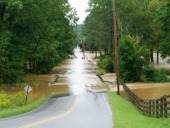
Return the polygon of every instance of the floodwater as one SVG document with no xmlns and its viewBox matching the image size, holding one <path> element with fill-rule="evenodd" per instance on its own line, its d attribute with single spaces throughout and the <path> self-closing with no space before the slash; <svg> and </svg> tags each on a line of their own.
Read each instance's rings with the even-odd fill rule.
<svg viewBox="0 0 170 128">
<path fill-rule="evenodd" d="M 26 79 L 27 83 L 22 83 L 21 85 L 12 87 L 6 86 L 2 86 L 0 89 L 5 91 L 8 94 L 14 94 L 20 91 L 24 91 L 24 86 L 29 85 L 32 87 L 32 90 L 30 94 L 29 94 L 32 99 L 35 100 L 42 96 L 48 94 L 52 94 L 55 98 L 55 96 L 72 95 L 76 95 L 84 93 L 88 93 L 87 92 L 86 86 L 97 85 L 98 85 L 102 82 L 96 77 L 95 73 L 96 74 L 89 60 L 85 60 L 83 59 L 83 55 L 80 50 L 81 49 L 75 49 L 75 56 L 77 57 L 72 57 L 72 59 L 68 59 L 63 62 L 59 65 L 53 68 L 52 70 L 52 74 L 42 75 L 28 75 Z M 93 55 L 88 54 L 89 59 L 92 59 Z"/>
<path fill-rule="evenodd" d="M 29 95 L 29 98 L 30 96 L 32 100 L 36 100 L 42 96 L 52 93 L 54 96 L 67 95 L 68 93 L 68 86 L 64 85 L 60 83 L 56 86 L 53 86 L 54 82 L 50 82 L 53 81 L 54 81 L 56 77 L 53 75 L 49 74 L 47 75 L 28 75 L 26 79 L 27 82 L 25 83 L 23 83 L 17 86 L 12 87 L 6 86 L 2 86 L 1 89 L 2 90 L 6 92 L 8 94 L 13 94 L 11 95 L 18 93 L 16 92 L 24 91 L 24 87 L 27 85 L 30 85 L 32 89 L 32 90 Z M 62 82 L 62 79 L 61 80 Z"/>
<path fill-rule="evenodd" d="M 165 95 L 170 95 L 170 82 L 166 83 L 131 83 L 127 84 L 130 89 L 136 94 L 140 97 L 144 99 L 154 99 L 159 98 Z"/>
<path fill-rule="evenodd" d="M 59 72 L 60 71 L 68 71 L 65 74 L 66 78 L 67 76 L 67 81 L 69 89 L 69 93 L 72 95 L 78 95 L 83 93 L 87 93 L 87 91 L 86 86 L 99 85 L 101 84 L 101 82 L 96 76 L 96 74 L 93 68 L 90 60 L 92 60 L 93 56 L 89 54 L 86 54 L 88 59 L 89 60 L 85 59 L 84 61 L 83 56 L 83 55 L 78 47 L 76 50 L 75 48 L 75 58 L 70 60 L 66 60 L 65 62 L 61 63 L 61 65 L 54 68 L 53 71 L 55 73 Z"/>
<path fill-rule="evenodd" d="M 87 87 L 91 86 L 92 87 L 99 87 L 103 86 L 103 83 L 101 83 L 100 79 L 95 75 L 96 73 L 94 69 L 95 65 L 95 63 L 91 59 L 95 56 L 87 52 L 87 54 L 86 55 L 88 59 L 83 60 L 83 55 L 78 47 L 76 50 L 75 48 L 75 58 L 74 56 L 70 57 L 73 59 L 68 59 L 52 69 L 52 74 L 42 75 L 28 75 L 27 78 L 27 82 L 25 83 L 20 84 L 22 85 L 16 87 L 2 86 L 0 89 L 3 90 L 9 94 L 15 94 L 16 92 L 23 91 L 24 86 L 29 85 L 31 86 L 33 90 L 32 91 L 30 95 L 34 100 L 35 100 L 44 95 L 49 94 L 53 94 L 53 96 L 73 95 L 77 95 L 81 94 L 86 93 L 88 92 Z M 170 95 L 170 83 L 130 83 L 126 85 L 128 85 L 130 89 L 132 89 L 134 93 L 135 93 L 142 98 L 147 99 L 153 99 L 158 98 L 164 95 Z M 115 82 L 115 75 L 113 74 L 105 74 L 104 79 Z M 113 87 L 115 84 L 114 85 L 109 87 Z"/>
</svg>

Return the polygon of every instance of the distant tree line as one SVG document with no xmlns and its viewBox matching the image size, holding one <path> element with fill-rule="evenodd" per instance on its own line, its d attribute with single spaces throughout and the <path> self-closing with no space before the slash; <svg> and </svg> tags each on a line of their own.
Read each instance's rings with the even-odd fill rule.
<svg viewBox="0 0 170 128">
<path fill-rule="evenodd" d="M 118 39 L 120 40 L 123 36 L 128 35 L 135 36 L 133 37 L 139 36 L 141 39 L 140 44 L 146 46 L 150 51 L 150 59 L 153 63 L 153 51 L 157 51 L 157 53 L 161 53 L 162 57 L 170 56 L 170 1 L 168 0 L 117 0 L 116 3 L 117 25 L 118 25 Z M 98 51 L 102 50 L 109 54 L 112 53 L 113 37 L 113 15 L 112 8 L 113 8 L 112 4 L 113 0 L 89 0 L 89 9 L 87 9 L 88 15 L 86 19 L 82 28 L 82 33 L 86 38 L 86 47 L 87 47 L 94 51 Z"/>
<path fill-rule="evenodd" d="M 73 48 L 75 47 L 76 38 L 76 34 L 73 27 L 78 19 L 75 10 L 71 8 L 67 0 L 0 0 L 0 84 L 7 83 L 20 82 L 26 73 L 46 73 L 50 71 L 52 67 L 60 62 L 73 52 Z"/>
</svg>

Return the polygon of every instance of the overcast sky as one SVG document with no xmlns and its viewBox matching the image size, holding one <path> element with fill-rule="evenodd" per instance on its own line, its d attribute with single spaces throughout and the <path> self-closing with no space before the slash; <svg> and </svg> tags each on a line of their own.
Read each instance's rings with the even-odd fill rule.
<svg viewBox="0 0 170 128">
<path fill-rule="evenodd" d="M 84 21 L 86 16 L 87 16 L 87 13 L 85 11 L 88 7 L 88 0 L 68 0 L 72 7 L 76 8 L 78 16 L 79 16 L 80 20 L 78 22 L 78 24 L 84 23 L 82 22 Z"/>
</svg>

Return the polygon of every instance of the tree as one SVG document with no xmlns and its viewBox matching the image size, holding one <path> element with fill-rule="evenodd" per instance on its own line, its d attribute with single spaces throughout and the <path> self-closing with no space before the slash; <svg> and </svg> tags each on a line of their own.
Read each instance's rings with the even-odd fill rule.
<svg viewBox="0 0 170 128">
<path fill-rule="evenodd" d="M 148 49 L 145 47 L 140 45 L 140 40 L 139 36 L 138 38 L 131 37 L 130 35 L 126 36 L 122 37 L 119 44 L 119 61 L 120 67 L 119 72 L 120 70 L 120 75 L 121 79 L 125 82 L 140 81 L 142 76 L 143 70 L 144 67 L 149 65 L 149 58 Z"/>
<path fill-rule="evenodd" d="M 82 30 L 82 34 L 83 32 L 86 38 L 86 40 L 85 41 L 88 47 L 93 51 L 100 51 L 100 54 L 103 49 L 107 54 L 111 54 L 111 49 L 113 32 L 112 27 L 113 22 L 112 13 L 112 5 L 111 1 L 94 0 L 90 0 L 89 5 L 89 9 L 86 11 L 90 12 L 86 19 L 85 20 L 85 24 Z"/>
<path fill-rule="evenodd" d="M 0 72 L 0 76 L 1 82 L 6 82 L 11 83 L 17 81 L 22 78 L 18 76 L 24 76 L 23 74 L 27 73 L 28 68 L 30 73 L 46 73 L 51 70 L 51 68 L 64 59 L 69 55 L 73 53 L 73 49 L 75 45 L 76 35 L 73 28 L 73 25 L 76 25 L 77 18 L 75 10 L 71 8 L 67 0 L 6 0 L 1 0 L 0 3 L 0 65 L 1 63 Z"/>
<path fill-rule="evenodd" d="M 165 33 L 164 34 L 164 39 L 165 39 L 163 43 L 161 45 L 160 49 L 162 57 L 164 58 L 168 56 L 170 56 L 170 49 L 169 51 L 170 47 L 170 23 L 169 25 L 170 21 L 170 2 L 169 0 L 165 0 L 165 6 L 161 8 L 159 15 L 160 13 L 160 17 L 159 17 L 161 22 L 163 22 L 163 26 L 162 28 Z"/>
</svg>

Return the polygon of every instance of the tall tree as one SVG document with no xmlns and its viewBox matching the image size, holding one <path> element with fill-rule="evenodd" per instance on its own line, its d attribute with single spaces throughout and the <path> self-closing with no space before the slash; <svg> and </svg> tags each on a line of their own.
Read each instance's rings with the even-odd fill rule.
<svg viewBox="0 0 170 128">
<path fill-rule="evenodd" d="M 164 5 L 165 4 L 160 10 L 160 17 L 159 17 L 161 22 L 163 22 L 163 26 L 162 28 L 165 33 L 164 34 L 164 39 L 165 39 L 163 43 L 162 43 L 160 48 L 162 57 L 164 58 L 168 56 L 170 56 L 170 2 L 169 0 L 165 0 L 165 1 Z"/>
<path fill-rule="evenodd" d="M 112 28 L 113 19 L 112 16 L 112 5 L 111 1 L 94 0 L 90 0 L 89 5 L 89 9 L 86 11 L 90 12 L 85 21 L 84 32 L 86 37 L 86 41 L 85 42 L 87 43 L 91 50 L 96 51 L 100 50 L 98 51 L 104 50 L 108 53 L 111 53 L 112 34 L 113 33 Z"/>
<path fill-rule="evenodd" d="M 16 82 L 17 79 L 21 79 L 17 76 L 23 76 L 27 69 L 29 69 L 31 73 L 45 73 L 52 69 L 51 68 L 62 60 L 66 58 L 67 56 L 73 52 L 73 48 L 75 44 L 76 35 L 73 28 L 73 25 L 76 25 L 77 18 L 75 10 L 71 8 L 67 0 L 6 0 L 1 0 L 0 3 L 0 57 L 1 65 L 0 69 L 1 73 L 1 81 L 8 82 Z"/>
</svg>

